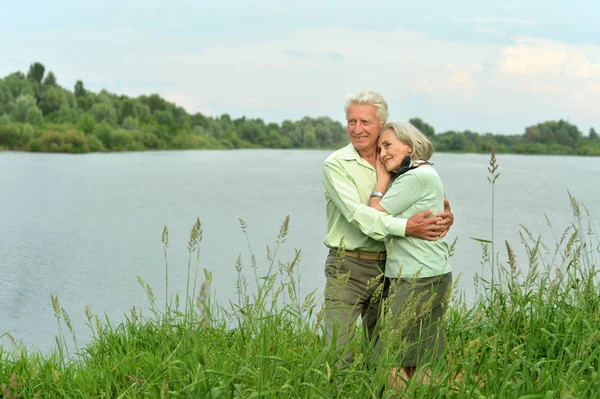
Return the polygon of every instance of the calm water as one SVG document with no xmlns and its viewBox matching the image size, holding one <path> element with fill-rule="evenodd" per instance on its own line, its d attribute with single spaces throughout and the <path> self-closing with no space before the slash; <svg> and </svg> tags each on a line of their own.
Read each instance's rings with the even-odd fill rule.
<svg viewBox="0 0 600 399">
<path fill-rule="evenodd" d="M 282 261 L 291 260 L 295 248 L 301 248 L 300 287 L 303 296 L 317 287 L 321 295 L 324 284 L 323 267 L 326 251 L 322 243 L 326 227 L 321 177 L 322 163 L 330 151 L 240 150 L 236 151 L 200 151 L 73 155 L 55 154 L 0 153 L 0 335 L 7 331 L 28 346 L 47 351 L 53 344 L 57 328 L 49 296 L 54 293 L 70 316 L 80 343 L 90 337 L 85 323 L 84 306 L 88 305 L 94 313 L 120 320 L 128 309 L 147 305 L 146 294 L 135 279 L 138 275 L 152 285 L 159 302 L 164 301 L 164 261 L 161 234 L 165 225 L 169 228 L 170 291 L 185 291 L 189 231 L 198 216 L 205 235 L 201 245 L 200 265 L 212 271 L 217 300 L 224 302 L 235 298 L 235 261 L 240 254 L 246 268 L 250 266 L 250 252 L 239 222 L 240 217 L 246 221 L 251 245 L 261 267 L 266 264 L 265 246 L 274 246 L 280 226 L 287 214 L 291 217 L 289 236 L 278 254 Z M 525 264 L 518 233 L 521 224 L 551 244 L 572 221 L 567 190 L 587 206 L 597 229 L 600 210 L 598 182 L 600 158 L 498 155 L 500 177 L 496 184 L 495 232 L 498 251 L 504 252 L 504 239 L 517 249 L 518 260 Z M 473 295 L 473 275 L 482 272 L 480 244 L 470 237 L 491 239 L 491 186 L 487 181 L 489 155 L 435 154 L 434 163 L 443 180 L 456 218 L 448 239 L 459 238 L 453 262 L 455 276 L 462 272 L 460 286 L 469 298 Z M 553 231 L 548 227 L 545 214 L 553 225 Z M 0 344 L 8 345 L 6 338 L 1 338 Z"/>
</svg>

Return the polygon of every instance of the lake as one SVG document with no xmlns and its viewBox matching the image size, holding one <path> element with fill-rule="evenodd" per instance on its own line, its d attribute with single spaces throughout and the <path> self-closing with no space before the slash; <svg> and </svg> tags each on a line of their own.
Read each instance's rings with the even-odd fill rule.
<svg viewBox="0 0 600 399">
<path fill-rule="evenodd" d="M 198 216 L 203 228 L 200 257 L 201 267 L 211 271 L 217 300 L 224 303 L 235 299 L 236 260 L 240 254 L 245 270 L 250 268 L 251 258 L 247 240 L 240 227 L 240 219 L 246 222 L 249 243 L 262 271 L 266 266 L 266 246 L 274 247 L 280 227 L 286 216 L 291 216 L 289 233 L 277 256 L 283 261 L 291 260 L 296 248 L 301 249 L 300 290 L 302 297 L 316 288 L 321 296 L 325 281 L 323 271 L 327 250 L 322 243 L 326 228 L 325 205 L 321 180 L 322 163 L 331 151 L 309 150 L 232 150 L 228 151 L 173 151 L 74 155 L 0 152 L 0 336 L 6 331 L 27 346 L 47 352 L 54 343 L 57 326 L 50 299 L 51 294 L 57 296 L 71 319 L 80 344 L 91 336 L 85 324 L 84 306 L 88 305 L 93 312 L 120 321 L 132 306 L 145 307 L 148 301 L 135 276 L 140 276 L 151 285 L 159 303 L 164 302 L 165 265 L 161 235 L 166 225 L 169 232 L 169 292 L 185 292 L 188 260 L 188 241 L 191 228 Z M 528 267 L 519 236 L 520 224 L 553 248 L 572 219 L 567 190 L 589 209 L 596 232 L 600 215 L 599 187 L 600 158 L 555 156 L 497 155 L 500 175 L 495 185 L 495 249 L 505 259 L 505 239 L 516 249 L 519 266 Z M 475 273 L 490 275 L 481 265 L 481 244 L 471 238 L 492 239 L 492 186 L 488 181 L 489 154 L 434 154 L 433 161 L 443 180 L 455 217 L 455 223 L 448 236 L 450 242 L 458 238 L 452 262 L 455 278 L 460 274 L 459 286 L 469 300 L 475 300 L 473 281 Z M 0 344 L 10 348 L 9 340 L 0 337 Z"/>
</svg>

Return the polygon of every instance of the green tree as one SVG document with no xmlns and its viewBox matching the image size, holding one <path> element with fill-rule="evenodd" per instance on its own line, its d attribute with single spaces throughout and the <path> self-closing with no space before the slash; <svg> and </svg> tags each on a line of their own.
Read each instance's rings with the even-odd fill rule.
<svg viewBox="0 0 600 399">
<path fill-rule="evenodd" d="M 171 127 L 174 126 L 174 118 L 171 112 L 167 110 L 157 110 L 153 112 L 153 116 L 154 118 L 158 123 L 162 125 Z"/>
<path fill-rule="evenodd" d="M 45 78 L 43 82 L 44 85 L 49 86 L 57 86 L 57 81 L 55 76 L 53 72 L 49 71 Z"/>
<path fill-rule="evenodd" d="M 24 74 L 20 72 L 14 72 L 5 77 L 4 81 L 10 92 L 13 99 L 18 99 L 22 95 L 29 95 L 34 96 L 33 83 L 31 80 L 25 78 Z"/>
<path fill-rule="evenodd" d="M 34 128 L 31 124 L 27 123 L 26 123 L 22 125 L 20 135 L 20 140 L 22 145 L 24 145 L 30 142 L 33 138 L 35 133 L 35 129 Z"/>
<path fill-rule="evenodd" d="M 45 69 L 45 67 L 41 64 L 42 63 L 36 62 L 32 64 L 31 63 L 27 76 L 27 78 L 35 82 L 40 83 L 41 83 L 44 75 Z"/>
<path fill-rule="evenodd" d="M 63 146 L 66 150 L 66 152 L 77 153 L 85 153 L 89 152 L 89 148 L 87 146 L 86 142 L 85 137 L 82 133 L 77 131 L 69 130 L 64 134 L 63 139 Z"/>
<path fill-rule="evenodd" d="M 0 78 L 0 114 L 8 114 L 10 111 L 12 101 L 13 103 L 13 98 L 9 88 L 5 82 Z"/>
<path fill-rule="evenodd" d="M 10 149 L 16 148 L 19 144 L 19 128 L 15 125 L 0 125 L 0 147 L 2 146 L 6 147 Z"/>
<path fill-rule="evenodd" d="M 110 103 L 104 101 L 95 104 L 92 106 L 89 112 L 95 119 L 99 123 L 104 121 L 113 126 L 117 126 L 117 116 L 116 112 L 114 108 Z"/>
<path fill-rule="evenodd" d="M 131 116 L 127 116 L 123 121 L 122 126 L 124 129 L 129 130 L 136 130 L 138 127 L 138 123 L 136 118 Z"/>
<path fill-rule="evenodd" d="M 315 130 L 311 127 L 304 132 L 303 139 L 303 146 L 306 147 L 316 147 L 317 145 L 317 141 L 316 137 Z"/>
<path fill-rule="evenodd" d="M 85 137 L 84 142 L 86 146 L 90 151 L 95 152 L 100 152 L 105 151 L 104 145 L 102 143 L 95 135 L 88 135 L 86 136 Z"/>
<path fill-rule="evenodd" d="M 101 121 L 103 122 L 97 124 L 94 128 L 93 133 L 102 143 L 105 148 L 111 148 L 112 142 L 112 137 L 113 129 L 111 125 L 105 121 Z"/>
<path fill-rule="evenodd" d="M 25 122 L 25 118 L 28 110 L 32 107 L 37 107 L 35 98 L 31 95 L 27 94 L 19 96 L 16 101 L 13 107 L 11 116 L 13 121 L 20 122 Z"/>
<path fill-rule="evenodd" d="M 150 108 L 150 112 L 153 113 L 158 110 L 165 110 L 168 108 L 166 100 L 162 98 L 157 94 L 152 94 L 148 97 L 144 96 L 140 96 L 140 100 Z"/>
<path fill-rule="evenodd" d="M 47 115 L 58 110 L 62 105 L 67 105 L 67 98 L 65 94 L 63 89 L 54 86 L 50 87 L 41 94 L 41 98 L 39 104 L 40 108 L 45 115 Z"/>
<path fill-rule="evenodd" d="M 234 130 L 234 125 L 232 121 L 230 116 L 227 114 L 222 114 L 219 119 L 219 124 L 220 122 L 222 132 L 224 132 L 228 130 Z M 203 118 L 206 119 L 201 114 L 197 114 L 195 115 L 199 115 Z"/>
<path fill-rule="evenodd" d="M 294 147 L 301 147 L 304 142 L 303 136 L 303 132 L 300 126 L 295 126 L 293 130 L 290 135 L 290 138 Z"/>
<path fill-rule="evenodd" d="M 598 134 L 593 127 L 590 127 L 589 134 L 589 138 L 592 140 L 597 140 L 599 139 L 599 135 Z"/>
<path fill-rule="evenodd" d="M 83 82 L 81 80 L 77 80 L 75 85 L 74 88 L 74 94 L 76 97 L 80 97 L 85 96 L 86 92 Z"/>
<path fill-rule="evenodd" d="M 534 143 L 538 141 L 538 138 L 536 126 L 526 127 L 525 133 L 523 138 L 525 142 L 530 143 Z"/>
<path fill-rule="evenodd" d="M 27 109 L 24 121 L 34 126 L 42 126 L 44 123 L 44 117 L 41 110 L 38 107 L 34 105 Z"/>
<path fill-rule="evenodd" d="M 418 118 L 411 118 L 413 119 L 409 119 L 409 122 L 425 135 L 430 138 L 434 136 L 435 134 L 435 129 L 430 125 L 423 121 L 422 119 Z"/>
<path fill-rule="evenodd" d="M 134 149 L 134 141 L 133 134 L 130 132 L 122 129 L 118 129 L 113 131 L 111 139 L 111 149 L 119 151 L 128 150 Z"/>
<path fill-rule="evenodd" d="M 66 124 L 73 124 L 78 122 L 82 112 L 79 108 L 71 108 L 67 103 L 63 103 L 58 110 L 53 113 L 49 115 L 53 122 L 57 123 Z"/>
<path fill-rule="evenodd" d="M 333 135 L 327 125 L 321 123 L 317 125 L 315 129 L 316 139 L 318 143 L 319 146 L 329 146 L 333 144 Z"/>
<path fill-rule="evenodd" d="M 91 133 L 94 129 L 96 125 L 96 121 L 93 116 L 86 112 L 86 113 L 82 114 L 79 120 L 77 125 L 78 129 L 87 134 Z"/>
<path fill-rule="evenodd" d="M 135 113 L 141 122 L 149 122 L 151 119 L 152 114 L 150 108 L 145 104 L 140 101 L 136 101 L 135 104 Z"/>
<path fill-rule="evenodd" d="M 123 124 L 123 122 L 126 118 L 130 117 L 134 118 L 134 119 L 138 117 L 136 103 L 136 101 L 130 98 L 126 98 L 122 100 L 121 104 L 121 108 L 120 119 L 119 123 Z"/>
</svg>

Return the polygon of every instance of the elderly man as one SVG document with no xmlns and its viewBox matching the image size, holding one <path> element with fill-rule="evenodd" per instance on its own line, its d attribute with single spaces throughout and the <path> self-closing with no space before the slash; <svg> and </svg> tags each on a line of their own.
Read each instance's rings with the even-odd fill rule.
<svg viewBox="0 0 600 399">
<path fill-rule="evenodd" d="M 348 96 L 345 107 L 349 145 L 334 152 L 325 160 L 323 172 L 328 228 L 324 244 L 330 248 L 325 267 L 326 280 L 325 295 L 325 324 L 329 341 L 336 342 L 338 347 L 343 347 L 352 339 L 355 324 L 360 314 L 369 341 L 373 337 L 382 301 L 386 293 L 382 286 L 386 257 L 384 239 L 393 236 L 410 236 L 430 240 L 434 240 L 445 235 L 453 221 L 453 216 L 446 200 L 444 212 L 431 218 L 431 210 L 416 214 L 408 219 L 401 219 L 377 211 L 366 206 L 372 196 L 384 196 L 382 192 L 373 191 L 377 182 L 377 142 L 381 128 L 389 116 L 387 103 L 380 94 L 373 92 L 358 92 Z M 345 362 L 350 363 L 352 351 L 348 349 L 344 357 Z M 343 362 L 337 366 L 345 367 Z"/>
</svg>

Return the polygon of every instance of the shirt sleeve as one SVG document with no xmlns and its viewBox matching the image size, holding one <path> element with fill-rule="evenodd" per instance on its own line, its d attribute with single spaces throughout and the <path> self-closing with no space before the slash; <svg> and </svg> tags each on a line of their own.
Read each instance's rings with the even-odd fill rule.
<svg viewBox="0 0 600 399">
<path fill-rule="evenodd" d="M 356 187 L 356 183 L 352 177 L 343 168 L 339 163 L 330 162 L 326 162 L 323 171 L 323 183 L 326 195 L 340 211 L 345 219 L 359 229 L 365 234 L 373 239 L 382 241 L 392 236 L 404 236 L 405 234 L 407 220 L 393 217 L 361 203 L 360 197 Z"/>
<path fill-rule="evenodd" d="M 421 193 L 421 186 L 420 181 L 416 174 L 410 172 L 396 179 L 380 202 L 379 205 L 391 215 L 397 215 L 405 211 L 418 201 Z"/>
</svg>

